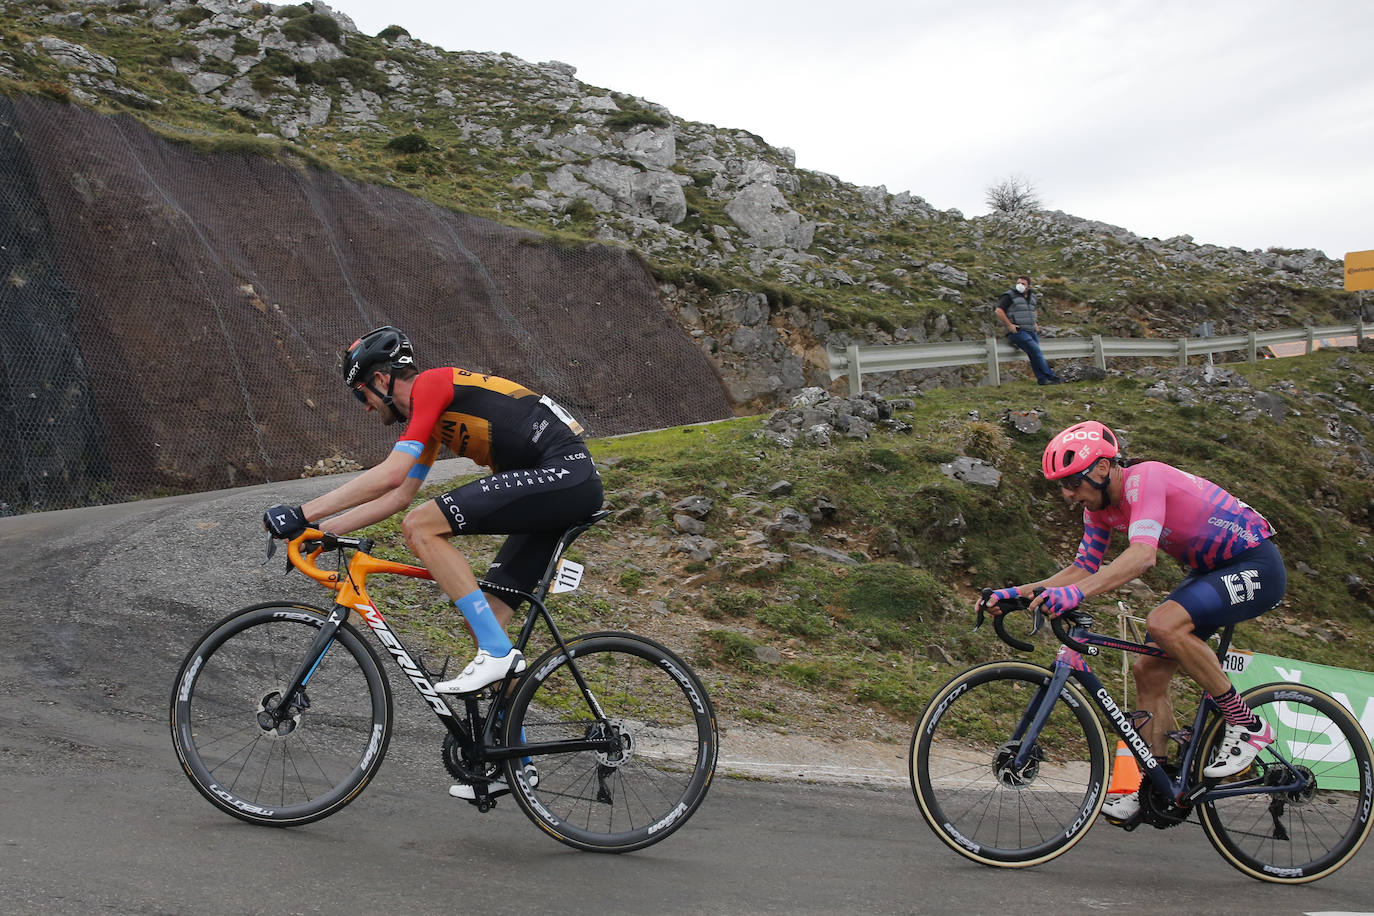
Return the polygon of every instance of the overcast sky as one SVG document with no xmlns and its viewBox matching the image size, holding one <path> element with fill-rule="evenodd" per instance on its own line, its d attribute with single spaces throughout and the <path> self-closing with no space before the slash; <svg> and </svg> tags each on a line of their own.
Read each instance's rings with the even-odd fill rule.
<svg viewBox="0 0 1374 916">
<path fill-rule="evenodd" d="M 1247 0 L 849 0 L 842 2 L 731 0 L 476 3 L 453 0 L 325 0 L 370 36 L 395 23 L 421 41 L 450 50 L 509 52 L 530 62 L 557 60 L 576 66 L 579 81 L 663 104 L 677 117 L 757 133 L 773 146 L 793 148 L 799 167 L 830 173 L 850 183 L 910 191 L 940 208 L 982 215 L 987 186 L 1014 174 L 1030 179 L 1047 207 L 1125 227 L 1142 236 L 1192 235 L 1197 242 L 1248 248 L 1319 248 L 1332 257 L 1374 248 L 1374 12 L 1366 0 Z"/>
</svg>

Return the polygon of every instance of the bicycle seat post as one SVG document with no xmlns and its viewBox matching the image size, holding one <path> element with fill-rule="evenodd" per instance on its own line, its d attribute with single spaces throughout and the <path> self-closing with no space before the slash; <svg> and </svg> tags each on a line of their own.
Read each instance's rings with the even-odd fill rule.
<svg viewBox="0 0 1374 916">
<path fill-rule="evenodd" d="M 1219 644 L 1216 651 L 1217 656 L 1219 660 L 1224 659 L 1228 653 L 1231 643 L 1235 628 L 1235 622 L 1227 625 L 1220 631 L 1219 638 Z"/>
<path fill-rule="evenodd" d="M 544 573 L 531 593 L 542 602 L 545 598 L 564 554 L 578 536 L 609 516 L 609 510 L 599 510 L 585 520 L 571 526 L 560 536 Z"/>
</svg>

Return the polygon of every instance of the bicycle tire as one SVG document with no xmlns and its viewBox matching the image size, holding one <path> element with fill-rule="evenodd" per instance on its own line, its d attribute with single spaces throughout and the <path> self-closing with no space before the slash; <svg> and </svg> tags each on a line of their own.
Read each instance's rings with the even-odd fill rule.
<svg viewBox="0 0 1374 916">
<path fill-rule="evenodd" d="M 1316 777 L 1315 790 L 1278 794 L 1259 793 L 1220 799 L 1203 798 L 1198 815 L 1209 841 L 1230 864 L 1249 876 L 1273 883 L 1298 884 L 1314 881 L 1333 873 L 1352 858 L 1371 833 L 1374 786 L 1370 742 L 1352 714 L 1331 696 L 1300 684 L 1271 683 L 1256 687 L 1242 694 L 1250 708 L 1277 731 L 1276 743 L 1261 751 L 1250 769 L 1220 782 L 1220 786 L 1256 781 L 1276 786 L 1289 780 L 1293 765 Z M 1194 766 L 1194 778 L 1201 781 L 1201 771 L 1212 758 L 1224 734 L 1224 721 L 1217 715 L 1206 730 Z M 1280 754 L 1292 760 L 1292 765 L 1282 761 Z"/>
<path fill-rule="evenodd" d="M 1066 684 L 1055 702 L 1026 767 L 1016 774 L 1006 767 L 1021 746 L 1014 738 L 1019 722 L 1053 675 L 1049 669 L 1025 662 L 1003 661 L 977 666 L 955 677 L 936 693 L 924 712 L 913 735 L 909 759 L 912 790 L 926 823 L 947 846 L 972 861 L 996 867 L 1026 867 L 1041 864 L 1066 852 L 1088 832 L 1104 801 L 1109 757 L 1105 732 L 1089 701 L 1072 682 Z"/>
<path fill-rule="evenodd" d="M 517 759 L 506 763 L 506 780 L 519 807 L 542 830 L 567 845 L 586 851 L 621 853 L 644 848 L 674 833 L 694 814 L 708 792 L 717 759 L 718 737 L 713 707 L 700 680 L 678 656 L 656 642 L 630 633 L 586 633 L 567 642 L 568 654 L 554 648 L 530 665 L 516 688 L 503 740 L 509 745 L 547 741 L 587 738 L 602 728 L 574 681 L 569 655 L 619 737 L 622 751 L 615 755 L 584 750 L 535 756 L 538 784 L 531 785 Z"/>
<path fill-rule="evenodd" d="M 386 753 L 392 731 L 392 698 L 389 684 L 374 650 L 347 621 L 337 629 L 335 639 L 311 676 L 305 690 L 308 706 L 275 728 L 268 728 L 258 715 L 286 686 L 327 618 L 326 612 L 308 605 L 265 603 L 239 610 L 213 625 L 186 656 L 176 676 L 171 703 L 171 734 L 182 769 L 199 792 L 218 809 L 249 823 L 281 827 L 305 824 L 335 813 L 356 798 L 377 771 Z"/>
</svg>

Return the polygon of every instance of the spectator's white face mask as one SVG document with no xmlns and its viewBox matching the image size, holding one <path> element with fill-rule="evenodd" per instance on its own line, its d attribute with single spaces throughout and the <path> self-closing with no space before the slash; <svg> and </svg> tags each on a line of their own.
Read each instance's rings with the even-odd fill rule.
<svg viewBox="0 0 1374 916">
<path fill-rule="evenodd" d="M 1026 284 L 1018 282 L 1015 286 L 1016 291 L 1023 294 L 1028 290 Z"/>
</svg>

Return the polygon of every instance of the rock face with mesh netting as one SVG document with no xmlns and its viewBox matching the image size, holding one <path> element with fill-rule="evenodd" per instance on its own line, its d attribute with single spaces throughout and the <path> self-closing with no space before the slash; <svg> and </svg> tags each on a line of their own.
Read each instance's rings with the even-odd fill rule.
<svg viewBox="0 0 1374 916">
<path fill-rule="evenodd" d="M 352 182 L 336 174 L 255 156 L 201 153 L 149 133 L 128 117 L 108 117 L 34 98 L 0 99 L 0 176 L 4 265 L 0 394 L 12 418 L 0 443 L 0 512 L 45 509 L 294 477 L 323 458 L 339 456 L 369 465 L 383 458 L 398 427 L 384 430 L 349 397 L 338 376 L 339 352 L 363 331 L 394 323 L 410 334 L 424 366 L 455 365 L 513 378 L 555 399 L 595 436 L 729 417 L 732 409 L 716 371 L 662 302 L 654 279 L 632 252 L 604 245 L 559 246 L 532 233 L 438 207 L 400 191 Z"/>
</svg>

